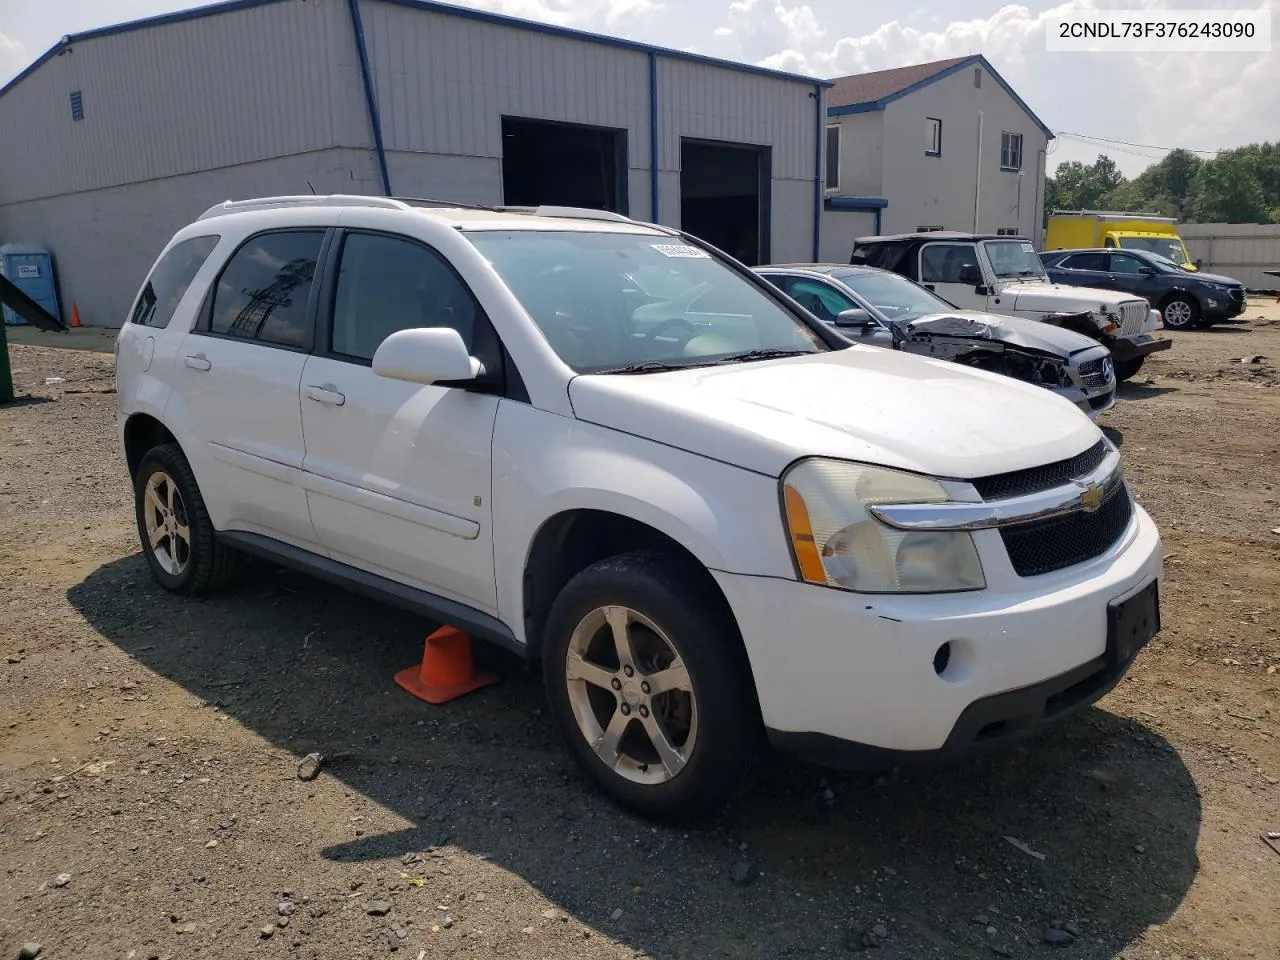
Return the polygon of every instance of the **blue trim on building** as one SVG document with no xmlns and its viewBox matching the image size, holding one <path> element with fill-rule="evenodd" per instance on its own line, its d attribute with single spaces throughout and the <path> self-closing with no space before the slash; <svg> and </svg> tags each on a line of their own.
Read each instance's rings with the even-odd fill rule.
<svg viewBox="0 0 1280 960">
<path fill-rule="evenodd" d="M 823 97 L 823 88 L 816 84 L 812 95 L 815 99 L 815 158 L 814 209 L 812 260 L 816 263 L 820 261 L 821 221 L 825 183 L 823 175 L 823 160 L 825 149 L 826 124 L 824 120 Z"/>
<path fill-rule="evenodd" d="M 386 3 L 555 36 L 688 61 L 746 73 L 830 87 L 832 82 L 751 65 L 537 22 L 428 0 L 379 0 Z M 286 0 L 227 0 L 223 2 L 173 13 L 135 20 L 66 36 L 18 74 L 0 89 L 1 97 L 55 55 L 74 43 L 150 27 L 201 19 L 205 17 L 282 2 Z"/>
<path fill-rule="evenodd" d="M 832 107 L 828 109 L 828 116 L 836 116 L 884 110 L 888 104 L 947 77 L 976 65 L 982 66 L 1010 97 L 1045 134 L 1050 139 L 1054 139 L 1055 135 L 1018 95 L 983 55 L 977 54 L 893 93 L 874 101 Z"/>
<path fill-rule="evenodd" d="M 660 222 L 660 155 L 658 89 L 658 53 L 654 50 L 649 50 L 649 60 L 650 150 L 650 221 L 654 223 Z"/>
<path fill-rule="evenodd" d="M 349 9 L 361 71 L 364 90 L 374 143 L 385 196 L 393 196 L 392 192 L 386 160 L 384 145 L 373 79 L 368 57 L 366 43 L 358 0 L 349 0 Z"/>
<path fill-rule="evenodd" d="M 826 198 L 826 209 L 837 211 L 873 211 L 875 218 L 875 234 L 879 235 L 881 231 L 883 209 L 887 207 L 888 199 L 880 197 L 837 196 Z"/>
</svg>

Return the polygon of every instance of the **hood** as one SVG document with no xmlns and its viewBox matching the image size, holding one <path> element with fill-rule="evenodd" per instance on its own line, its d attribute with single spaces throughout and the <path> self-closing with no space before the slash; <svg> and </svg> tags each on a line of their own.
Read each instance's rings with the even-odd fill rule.
<svg viewBox="0 0 1280 960">
<path fill-rule="evenodd" d="M 1192 279 L 1220 285 L 1236 287 L 1243 286 L 1242 282 L 1235 278 L 1198 271 L 1193 272 L 1189 271 L 1185 271 L 1188 276 Z"/>
<path fill-rule="evenodd" d="M 1096 341 L 1078 333 L 1045 323 L 1006 315 L 998 315 L 975 311 L 958 311 L 951 313 L 935 314 L 896 324 L 904 333 L 929 334 L 976 337 L 1005 343 L 1015 346 L 1058 355 L 1066 358 L 1081 350 L 1099 346 Z"/>
<path fill-rule="evenodd" d="M 799 457 L 824 456 L 870 463 L 944 477 L 966 479 L 1036 466 L 1072 457 L 1098 441 L 1099 431 L 1072 403 L 1043 388 L 959 365 L 866 346 L 854 346 L 841 350 L 800 357 L 637 375 L 582 375 L 570 381 L 569 396 L 576 418 L 775 477 Z"/>
<path fill-rule="evenodd" d="M 1015 309 L 1042 312 L 1062 311 L 1066 312 L 1097 311 L 1101 307 L 1109 312 L 1116 312 L 1121 304 L 1142 299 L 1133 295 L 1109 290 L 1047 282 L 1020 281 L 1001 285 L 1001 296 L 1013 296 Z"/>
</svg>

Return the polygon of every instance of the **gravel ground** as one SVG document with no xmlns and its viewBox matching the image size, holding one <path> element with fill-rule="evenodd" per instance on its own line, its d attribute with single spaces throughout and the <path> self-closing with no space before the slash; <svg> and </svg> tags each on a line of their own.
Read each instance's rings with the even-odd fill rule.
<svg viewBox="0 0 1280 960">
<path fill-rule="evenodd" d="M 537 679 L 514 660 L 492 654 L 503 683 L 442 708 L 417 702 L 392 684 L 393 672 L 416 661 L 429 624 L 294 575 L 264 567 L 230 595 L 185 602 L 158 589 L 138 553 L 128 485 L 116 446 L 111 354 L 24 345 L 10 347 L 19 399 L 0 414 L 0 960 L 35 942 L 47 958 L 344 957 L 689 958 L 872 957 L 885 960 L 1048 957 L 1226 960 L 1280 957 L 1280 858 L 1259 836 L 1280 827 L 1280 616 L 1280 508 L 1274 486 L 1280 482 L 1280 305 L 1251 306 L 1243 323 L 1174 335 L 1175 349 L 1158 356 L 1103 422 L 1121 444 L 1132 483 L 1161 527 L 1169 554 L 1162 634 L 1142 655 L 1127 681 L 1095 708 L 1020 749 L 939 769 L 853 777 L 777 758 L 754 794 L 702 829 L 657 829 L 611 808 L 576 775 L 543 708 Z M 315 750 L 327 757 L 316 780 L 298 779 L 298 760 Z"/>
</svg>

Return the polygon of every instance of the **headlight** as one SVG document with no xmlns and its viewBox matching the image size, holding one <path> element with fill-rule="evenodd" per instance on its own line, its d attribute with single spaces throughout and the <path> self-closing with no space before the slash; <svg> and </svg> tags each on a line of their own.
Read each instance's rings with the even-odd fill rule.
<svg viewBox="0 0 1280 960">
<path fill-rule="evenodd" d="M 793 553 L 801 578 L 806 582 L 868 593 L 924 593 L 974 590 L 986 587 L 982 569 L 971 535 L 964 532 L 903 531 L 890 528 L 874 518 L 866 508 L 876 503 L 939 503 L 951 499 L 937 480 L 898 471 L 833 460 L 807 459 L 795 465 L 781 478 L 785 515 Z"/>
</svg>

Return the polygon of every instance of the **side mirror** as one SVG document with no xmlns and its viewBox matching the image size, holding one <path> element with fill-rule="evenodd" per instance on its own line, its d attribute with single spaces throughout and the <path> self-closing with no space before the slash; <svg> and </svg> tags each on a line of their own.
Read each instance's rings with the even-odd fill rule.
<svg viewBox="0 0 1280 960">
<path fill-rule="evenodd" d="M 983 283 L 981 272 L 976 264 L 967 263 L 960 266 L 959 277 L 959 282 L 967 284 L 977 285 Z"/>
<path fill-rule="evenodd" d="M 1200 258 L 1196 258 L 1193 262 L 1194 267 L 1198 270 L 1202 269 L 1203 264 L 1203 260 Z"/>
<path fill-rule="evenodd" d="M 377 349 L 372 360 L 372 368 L 375 374 L 382 377 L 427 385 L 443 381 L 464 381 L 476 379 L 484 371 L 481 362 L 470 355 L 458 331 L 451 328 L 413 328 L 396 332 L 387 337 Z"/>
<path fill-rule="evenodd" d="M 867 310 L 859 308 L 854 308 L 840 312 L 835 319 L 835 326 L 839 328 L 864 328 L 875 326 L 876 322 Z"/>
</svg>

